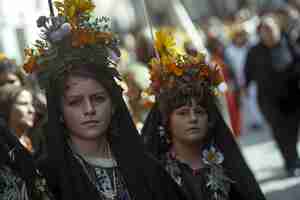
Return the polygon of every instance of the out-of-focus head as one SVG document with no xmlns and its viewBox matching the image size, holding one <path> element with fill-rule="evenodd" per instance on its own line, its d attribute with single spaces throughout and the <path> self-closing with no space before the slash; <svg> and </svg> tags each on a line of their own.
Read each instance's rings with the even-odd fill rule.
<svg viewBox="0 0 300 200">
<path fill-rule="evenodd" d="M 240 25 L 237 25 L 237 26 L 233 28 L 231 36 L 232 42 L 236 45 L 240 47 L 245 46 L 243 45 L 247 44 L 248 38 L 248 34 L 246 30 Z"/>
<path fill-rule="evenodd" d="M 35 112 L 34 97 L 33 93 L 31 89 L 20 86 L 12 85 L 7 85 L 0 88 L 0 112 L 7 122 L 11 129 L 15 131 L 18 136 L 22 135 L 28 128 L 32 128 L 34 126 Z"/>
<path fill-rule="evenodd" d="M 270 48 L 271 48 L 275 46 L 280 42 L 281 38 L 281 30 L 279 25 L 277 22 L 275 17 L 273 16 L 268 15 L 261 18 L 261 21 L 258 27 L 257 31 L 262 43 L 266 46 Z"/>
<path fill-rule="evenodd" d="M 13 60 L 9 59 L 5 56 L 4 55 L 0 55 L 0 86 L 2 86 L 8 84 L 16 85 L 18 86 L 22 85 L 22 77 L 17 65 L 16 64 Z"/>
</svg>

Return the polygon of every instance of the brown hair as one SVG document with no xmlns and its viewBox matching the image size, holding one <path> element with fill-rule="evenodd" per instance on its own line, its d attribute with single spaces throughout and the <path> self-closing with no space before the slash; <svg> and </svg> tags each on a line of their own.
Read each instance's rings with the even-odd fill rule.
<svg viewBox="0 0 300 200">
<path fill-rule="evenodd" d="M 106 89 L 108 93 L 111 98 L 112 103 L 115 105 L 117 104 L 116 99 L 116 95 L 121 95 L 121 88 L 119 88 L 115 81 L 113 76 L 112 73 L 107 66 L 99 66 L 95 64 L 91 63 L 70 63 L 69 65 L 70 70 L 67 71 L 58 78 L 56 84 L 58 91 L 58 97 L 62 97 L 64 95 L 64 91 L 68 88 L 67 87 L 66 83 L 69 78 L 73 76 L 77 77 L 90 78 L 97 81 L 99 83 Z"/>
<path fill-rule="evenodd" d="M 1 87 L 0 88 L 0 111 L 1 117 L 5 117 L 4 118 L 8 123 L 10 112 L 12 107 L 15 103 L 17 98 L 21 92 L 25 90 L 31 92 L 33 91 L 30 88 L 21 86 L 11 85 L 6 85 Z"/>
<path fill-rule="evenodd" d="M 215 102 L 215 99 L 213 95 L 212 95 L 207 83 L 202 81 L 197 81 L 195 82 L 190 83 L 186 84 L 183 84 L 179 87 L 162 93 L 158 98 L 158 100 L 159 108 L 162 114 L 164 126 L 167 128 L 169 124 L 169 119 L 173 111 L 178 108 L 184 105 L 191 104 L 192 100 L 192 99 L 196 100 L 197 104 L 203 107 L 207 112 L 210 118 L 211 112 Z"/>
<path fill-rule="evenodd" d="M 21 71 L 20 67 L 16 64 L 14 60 L 6 58 L 4 58 L 4 59 L 0 61 L 0 74 L 5 73 L 11 73 L 15 75 L 20 81 L 22 85 L 26 84 L 25 76 L 23 72 Z M 3 83 L 0 82 L 0 87 Z"/>
</svg>

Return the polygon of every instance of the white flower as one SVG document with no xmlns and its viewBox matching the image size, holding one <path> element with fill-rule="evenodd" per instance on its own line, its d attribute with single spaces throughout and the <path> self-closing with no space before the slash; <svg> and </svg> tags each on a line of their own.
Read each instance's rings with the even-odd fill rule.
<svg viewBox="0 0 300 200">
<path fill-rule="evenodd" d="M 204 150 L 203 153 L 203 161 L 205 164 L 212 165 L 217 165 L 221 164 L 224 160 L 224 157 L 222 153 L 218 151 L 217 150 L 215 147 L 211 146 L 208 150 Z"/>
</svg>

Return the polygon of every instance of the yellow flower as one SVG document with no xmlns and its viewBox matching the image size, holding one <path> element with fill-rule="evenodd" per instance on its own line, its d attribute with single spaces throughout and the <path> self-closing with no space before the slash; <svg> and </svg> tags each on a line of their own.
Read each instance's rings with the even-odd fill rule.
<svg viewBox="0 0 300 200">
<path fill-rule="evenodd" d="M 171 69 L 173 73 L 177 76 L 182 76 L 183 73 L 183 69 L 177 66 L 176 67 L 176 63 L 175 65 L 171 65 Z"/>
<path fill-rule="evenodd" d="M 163 30 L 156 32 L 155 48 L 158 52 L 160 56 L 171 55 L 177 54 L 178 50 L 176 47 L 176 42 L 171 31 L 166 30 Z"/>
<path fill-rule="evenodd" d="M 56 1 L 54 2 L 55 6 L 60 14 L 65 16 L 69 19 L 71 23 L 74 22 L 76 22 L 79 16 L 80 15 L 92 12 L 95 7 L 95 6 L 91 0 L 65 0 L 61 1 Z"/>
</svg>

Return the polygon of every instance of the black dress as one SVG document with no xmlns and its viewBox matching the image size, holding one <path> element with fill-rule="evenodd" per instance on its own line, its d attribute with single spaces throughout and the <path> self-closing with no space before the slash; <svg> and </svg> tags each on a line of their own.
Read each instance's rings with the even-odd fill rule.
<svg viewBox="0 0 300 200">
<path fill-rule="evenodd" d="M 182 189 L 187 199 L 191 200 L 206 199 L 204 200 L 222 199 L 235 200 L 233 199 L 248 200 L 266 200 L 258 185 L 252 173 L 248 167 L 240 152 L 239 148 L 233 137 L 233 136 L 216 107 L 214 111 L 216 115 L 216 122 L 214 126 L 210 131 L 211 135 L 210 139 L 217 148 L 218 152 L 223 156 L 222 161 L 214 167 L 210 167 L 213 165 L 205 165 L 205 167 L 196 171 L 192 169 L 186 164 L 176 159 L 176 156 L 172 156 L 172 152 L 167 144 L 159 133 L 159 128 L 162 123 L 160 111 L 158 109 L 156 104 L 149 114 L 142 132 L 143 139 L 146 147 L 157 159 L 159 159 L 173 179 Z M 221 186 L 211 190 L 211 174 L 217 174 L 214 178 L 218 179 L 217 184 L 221 182 Z M 215 194 L 215 191 L 220 192 L 217 198 Z"/>
<path fill-rule="evenodd" d="M 0 199 L 3 200 L 54 200 L 52 193 L 50 192 L 45 178 L 41 174 L 39 170 L 37 169 L 31 154 L 21 145 L 17 138 L 8 128 L 7 124 L 3 118 L 0 118 L 0 183 Z"/>
<path fill-rule="evenodd" d="M 131 200 L 178 200 L 185 199 L 180 189 L 157 161 L 146 153 L 142 144 L 141 139 L 129 113 L 128 109 L 122 97 L 122 93 L 116 85 L 116 89 L 112 91 L 112 97 L 117 101 L 114 115 L 110 127 L 110 134 L 109 141 L 113 156 L 117 164 L 117 168 L 116 173 L 121 177 L 123 192 L 127 190 Z M 56 92 L 57 91 L 55 81 L 51 81 L 47 89 L 48 113 L 48 125 L 46 134 L 47 146 L 47 155 L 40 162 L 40 166 L 48 181 L 51 189 L 58 200 L 68 200 L 72 199 L 81 200 L 106 200 L 99 193 L 99 186 L 90 179 L 85 166 L 71 149 L 68 143 L 68 137 L 64 134 L 65 128 L 60 122 L 59 118 L 60 114 L 60 98 Z M 122 200 L 122 195 L 118 195 L 115 199 Z M 95 167 L 91 173 L 96 172 Z M 95 72 L 99 74 L 104 72 Z"/>
</svg>

